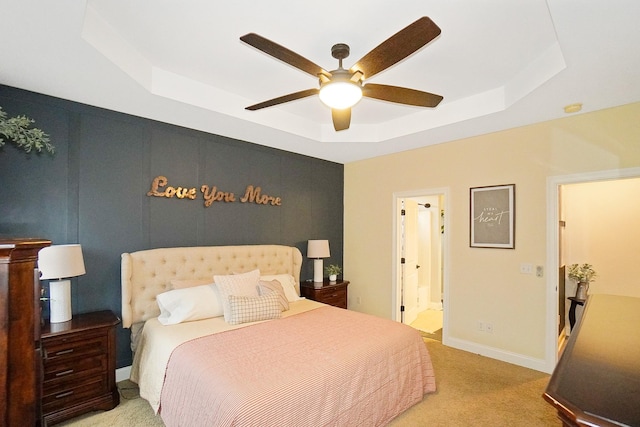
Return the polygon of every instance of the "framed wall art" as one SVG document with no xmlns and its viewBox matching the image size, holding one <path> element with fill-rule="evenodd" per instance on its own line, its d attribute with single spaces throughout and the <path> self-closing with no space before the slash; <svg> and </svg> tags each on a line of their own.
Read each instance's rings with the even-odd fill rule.
<svg viewBox="0 0 640 427">
<path fill-rule="evenodd" d="M 470 247 L 492 248 L 515 249 L 515 184 L 504 185 L 477 187 L 470 189 Z"/>
</svg>

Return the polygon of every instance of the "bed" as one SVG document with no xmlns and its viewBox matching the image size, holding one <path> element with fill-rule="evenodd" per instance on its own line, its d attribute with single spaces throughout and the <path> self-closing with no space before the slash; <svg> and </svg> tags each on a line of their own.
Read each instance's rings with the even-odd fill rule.
<svg viewBox="0 0 640 427">
<path fill-rule="evenodd" d="M 130 378 L 140 387 L 140 394 L 162 418 L 167 426 L 188 425 L 245 426 L 354 425 L 383 426 L 435 390 L 435 379 L 430 358 L 420 334 L 412 328 L 389 320 L 330 306 L 299 297 L 302 256 L 298 248 L 279 245 L 244 245 L 171 248 L 160 248 L 122 254 L 122 325 L 131 329 L 131 345 L 134 355 Z"/>
</svg>

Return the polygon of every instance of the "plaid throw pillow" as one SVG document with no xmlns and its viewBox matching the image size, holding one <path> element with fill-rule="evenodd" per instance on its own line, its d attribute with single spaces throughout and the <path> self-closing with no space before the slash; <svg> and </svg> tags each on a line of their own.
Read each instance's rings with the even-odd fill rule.
<svg viewBox="0 0 640 427">
<path fill-rule="evenodd" d="M 271 292 L 262 296 L 241 296 L 229 295 L 229 320 L 226 321 L 230 324 L 238 324 L 263 320 L 275 319 L 281 317 L 281 306 L 279 301 L 279 297 L 275 292 Z"/>
</svg>

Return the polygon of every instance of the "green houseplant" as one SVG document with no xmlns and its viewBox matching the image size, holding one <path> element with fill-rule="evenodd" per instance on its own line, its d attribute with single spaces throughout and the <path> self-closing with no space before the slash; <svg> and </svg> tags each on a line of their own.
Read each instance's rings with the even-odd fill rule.
<svg viewBox="0 0 640 427">
<path fill-rule="evenodd" d="M 6 111 L 5 113 L 0 106 L 0 147 L 4 146 L 5 142 L 3 138 L 6 138 L 28 153 L 34 150 L 38 152 L 44 150 L 51 154 L 55 153 L 54 146 L 50 143 L 49 136 L 40 129 L 29 127 L 35 121 L 23 115 L 12 117 L 8 117 Z"/>
<path fill-rule="evenodd" d="M 337 279 L 337 275 L 341 273 L 342 271 L 341 267 L 337 265 L 329 265 L 325 267 L 325 273 L 329 276 L 329 280 L 332 281 L 336 281 Z"/>
</svg>

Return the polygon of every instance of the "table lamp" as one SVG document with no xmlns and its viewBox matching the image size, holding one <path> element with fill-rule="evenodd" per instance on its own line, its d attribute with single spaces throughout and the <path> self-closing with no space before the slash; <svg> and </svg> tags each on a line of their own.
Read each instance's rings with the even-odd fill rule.
<svg viewBox="0 0 640 427">
<path fill-rule="evenodd" d="M 86 273 L 80 244 L 71 244 L 69 245 L 56 245 L 47 247 L 40 250 L 38 254 L 38 267 L 41 273 L 40 280 L 49 280 L 50 318 L 50 323 L 57 323 L 69 321 L 72 317 L 70 282 L 69 278 L 79 276 Z"/>
<path fill-rule="evenodd" d="M 316 283 L 323 283 L 323 258 L 327 258 L 330 257 L 330 253 L 329 244 L 328 240 L 309 240 L 308 243 L 307 253 L 307 257 L 314 259 L 314 276 L 313 281 Z"/>
</svg>

